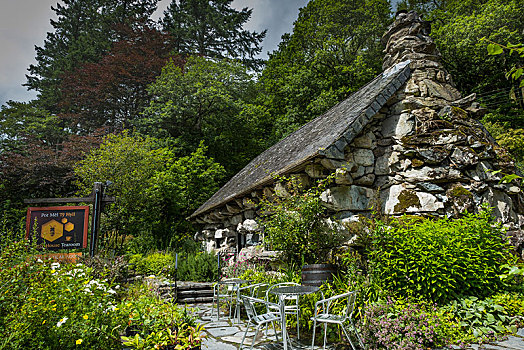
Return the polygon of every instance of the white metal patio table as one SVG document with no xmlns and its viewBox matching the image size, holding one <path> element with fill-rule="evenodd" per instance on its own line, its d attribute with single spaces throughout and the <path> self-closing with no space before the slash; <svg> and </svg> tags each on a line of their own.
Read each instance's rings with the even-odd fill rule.
<svg viewBox="0 0 524 350">
<path fill-rule="evenodd" d="M 317 292 L 320 288 L 316 286 L 310 286 L 299 285 L 295 286 L 288 286 L 275 288 L 271 290 L 271 293 L 277 295 L 279 298 L 280 311 L 282 330 L 282 334 L 284 350 L 288 350 L 288 341 L 289 343 L 289 348 L 293 349 L 292 348 L 287 332 L 286 327 L 285 301 L 285 298 L 289 296 L 297 296 L 311 294 Z M 299 322 L 299 320 L 296 321 Z"/>
</svg>

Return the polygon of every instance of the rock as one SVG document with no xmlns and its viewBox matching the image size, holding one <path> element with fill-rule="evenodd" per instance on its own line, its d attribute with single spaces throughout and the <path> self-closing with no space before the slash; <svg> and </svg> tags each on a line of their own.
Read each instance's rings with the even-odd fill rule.
<svg viewBox="0 0 524 350">
<path fill-rule="evenodd" d="M 343 168 L 340 168 L 335 170 L 335 183 L 341 185 L 350 185 L 353 183 L 353 179 L 350 174 L 349 171 Z"/>
<path fill-rule="evenodd" d="M 210 253 L 214 251 L 216 248 L 216 244 L 214 240 L 210 240 L 205 243 L 206 245 L 206 252 Z"/>
<path fill-rule="evenodd" d="M 399 115 L 393 115 L 387 118 L 383 121 L 382 126 L 381 132 L 384 137 L 394 137 L 399 139 L 403 137 L 412 133 L 414 128 L 415 122 L 413 116 L 409 113 L 403 113 Z"/>
<path fill-rule="evenodd" d="M 356 170 L 351 172 L 350 174 L 352 178 L 358 178 L 364 175 L 365 174 L 365 170 L 366 168 L 362 166 L 360 166 L 356 168 Z"/>
<path fill-rule="evenodd" d="M 460 94 L 455 88 L 448 84 L 442 84 L 438 82 L 428 79 L 424 79 L 420 84 L 420 90 L 424 89 L 427 91 L 427 95 L 431 97 L 440 98 L 444 99 L 449 102 L 457 100 L 460 98 Z"/>
<path fill-rule="evenodd" d="M 450 168 L 432 167 L 425 166 L 425 167 L 418 169 L 413 169 L 405 171 L 401 174 L 403 178 L 407 181 L 412 183 L 423 182 L 431 182 L 435 183 L 450 182 L 462 179 L 462 174 L 458 170 Z"/>
<path fill-rule="evenodd" d="M 327 175 L 325 173 L 325 168 L 322 166 L 318 164 L 310 164 L 306 166 L 305 171 L 308 176 L 315 179 L 322 178 L 326 177 Z"/>
<path fill-rule="evenodd" d="M 321 164 L 324 168 L 332 170 L 342 167 L 346 164 L 346 162 L 338 160 L 335 160 L 327 158 L 322 158 L 321 160 Z"/>
<path fill-rule="evenodd" d="M 508 195 L 501 191 L 496 190 L 492 188 L 488 188 L 488 189 L 482 196 L 483 202 L 487 202 L 490 206 L 494 207 L 494 215 L 503 223 L 511 221 L 517 221 L 518 219 L 516 215 L 512 209 L 512 203 L 511 199 Z"/>
<path fill-rule="evenodd" d="M 390 187 L 387 200 L 385 204 L 385 214 L 397 214 L 409 212 L 433 212 L 444 208 L 444 204 L 437 199 L 434 195 L 423 192 L 418 192 L 414 190 L 408 189 L 402 184 L 394 185 Z"/>
<path fill-rule="evenodd" d="M 244 197 L 242 201 L 244 206 L 244 207 L 249 208 L 253 208 L 257 205 L 256 204 L 252 199 L 245 197 Z"/>
<path fill-rule="evenodd" d="M 247 231 L 258 231 L 259 229 L 260 228 L 258 223 L 254 220 L 250 219 L 246 219 L 242 224 L 243 228 Z"/>
<path fill-rule="evenodd" d="M 459 184 L 457 184 L 452 187 L 446 192 L 447 198 L 451 201 L 455 216 L 458 217 L 461 213 L 468 212 L 474 212 L 475 208 L 475 203 L 473 193 L 468 189 Z"/>
<path fill-rule="evenodd" d="M 439 148 L 433 147 L 435 148 L 428 148 L 418 149 L 417 152 L 419 156 L 423 159 L 425 163 L 432 164 L 439 164 L 443 162 L 447 157 L 449 153 L 446 149 L 438 147 Z"/>
<path fill-rule="evenodd" d="M 387 175 L 391 173 L 400 169 L 400 165 L 399 152 L 387 151 L 384 155 L 378 158 L 375 164 L 375 175 Z"/>
<path fill-rule="evenodd" d="M 375 158 L 374 160 L 374 155 L 372 151 L 368 149 L 358 148 L 353 153 L 353 157 L 356 164 L 362 166 L 370 166 L 374 164 Z"/>
<path fill-rule="evenodd" d="M 240 215 L 236 215 L 227 220 L 226 220 L 224 224 L 227 226 L 236 226 L 240 223 L 242 222 L 243 218 L 242 214 L 238 214 Z"/>
<path fill-rule="evenodd" d="M 369 174 L 362 176 L 362 177 L 355 180 L 354 179 L 354 184 L 359 185 L 370 186 L 374 183 L 375 177 L 375 175 L 373 174 Z"/>
<path fill-rule="evenodd" d="M 283 198 L 291 196 L 289 192 L 287 190 L 284 184 L 280 182 L 279 182 L 275 184 L 274 191 L 277 196 L 281 198 Z"/>
<path fill-rule="evenodd" d="M 326 190 L 321 194 L 321 198 L 325 206 L 335 211 L 352 210 L 359 210 L 361 211 L 369 209 L 369 201 L 374 197 L 374 190 L 364 187 L 354 185 L 352 186 L 344 186 L 331 188 Z"/>
<path fill-rule="evenodd" d="M 374 147 L 375 135 L 371 132 L 369 132 L 364 135 L 360 137 L 354 139 L 353 144 L 354 147 L 361 148 L 371 149 Z"/>
<path fill-rule="evenodd" d="M 220 229 L 215 231 L 215 239 L 219 239 L 224 237 L 228 235 L 226 234 L 229 233 L 229 229 Z"/>
<path fill-rule="evenodd" d="M 417 187 L 418 187 L 424 191 L 427 192 L 431 193 L 435 193 L 444 192 L 444 188 L 441 187 L 435 184 L 427 182 L 420 182 L 422 183 L 417 183 Z"/>
<path fill-rule="evenodd" d="M 507 193 L 513 194 L 517 194 L 521 192 L 521 189 L 517 186 L 510 186 L 507 191 L 509 192 Z"/>
<path fill-rule="evenodd" d="M 458 167 L 461 168 L 474 165 L 479 162 L 479 158 L 474 151 L 466 147 L 456 147 L 452 154 L 451 153 L 450 161 Z"/>
</svg>

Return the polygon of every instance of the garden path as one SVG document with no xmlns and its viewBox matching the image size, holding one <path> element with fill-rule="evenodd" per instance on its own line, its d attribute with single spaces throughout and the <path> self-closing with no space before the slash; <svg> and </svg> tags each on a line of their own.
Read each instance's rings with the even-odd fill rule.
<svg viewBox="0 0 524 350">
<path fill-rule="evenodd" d="M 192 304 L 187 307 L 196 308 L 198 322 L 203 324 L 206 330 L 207 336 L 203 344 L 203 349 L 216 350 L 233 350 L 238 349 L 246 328 L 246 323 L 237 324 L 228 318 L 224 317 L 217 321 L 215 317 L 211 318 L 211 304 Z M 507 337 L 507 339 L 488 344 L 478 345 L 473 344 L 466 348 L 468 350 L 524 350 L 524 328 L 518 330 L 517 334 Z M 258 339 L 255 343 L 254 349 L 259 350 L 280 350 L 283 348 L 281 343 L 277 343 L 273 337 L 265 337 L 263 332 L 260 332 Z M 310 349 L 310 344 L 308 339 L 298 342 L 296 338 L 292 338 L 293 348 L 301 350 Z M 254 331 L 249 331 L 244 344 L 248 350 L 254 335 Z M 332 345 L 328 345 L 327 349 L 334 350 L 340 348 Z M 452 347 L 452 349 L 459 349 L 459 347 Z M 321 349 L 321 346 L 314 349 Z"/>
</svg>

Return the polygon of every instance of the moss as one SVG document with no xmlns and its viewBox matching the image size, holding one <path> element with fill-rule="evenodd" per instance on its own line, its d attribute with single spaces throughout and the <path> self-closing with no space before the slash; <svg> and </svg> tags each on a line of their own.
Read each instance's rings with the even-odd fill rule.
<svg viewBox="0 0 524 350">
<path fill-rule="evenodd" d="M 471 197 L 473 196 L 471 192 L 465 188 L 459 185 L 453 188 L 448 192 L 449 196 L 454 197 L 461 197 L 465 196 L 467 197 Z"/>
<path fill-rule="evenodd" d="M 452 106 L 452 112 L 454 117 L 457 117 L 461 119 L 467 119 L 468 117 L 468 115 L 466 111 L 458 107 L 454 106 Z"/>
<path fill-rule="evenodd" d="M 422 160 L 415 158 L 416 159 L 412 159 L 411 162 L 412 167 L 416 168 L 421 167 L 425 164 L 424 163 Z"/>
<path fill-rule="evenodd" d="M 415 207 L 420 208 L 421 204 L 419 199 L 415 191 L 411 190 L 404 190 L 399 194 L 398 199 L 399 203 L 395 204 L 394 211 L 397 212 L 405 212 L 407 208 L 411 207 Z"/>
</svg>

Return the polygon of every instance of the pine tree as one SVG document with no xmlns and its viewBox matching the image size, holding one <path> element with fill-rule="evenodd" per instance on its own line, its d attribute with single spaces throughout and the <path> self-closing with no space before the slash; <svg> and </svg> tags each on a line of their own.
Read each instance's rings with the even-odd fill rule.
<svg viewBox="0 0 524 350">
<path fill-rule="evenodd" d="M 172 34 L 175 44 L 175 52 L 181 54 L 196 54 L 214 58 L 227 58 L 240 59 L 251 68 L 259 67 L 263 61 L 254 57 L 261 51 L 261 43 L 265 36 L 266 31 L 258 33 L 242 29 L 243 24 L 248 21 L 252 13 L 252 9 L 244 8 L 240 11 L 231 8 L 232 0 L 173 0 L 168 8 L 164 13 L 164 17 L 162 21 L 164 28 Z"/>
</svg>

